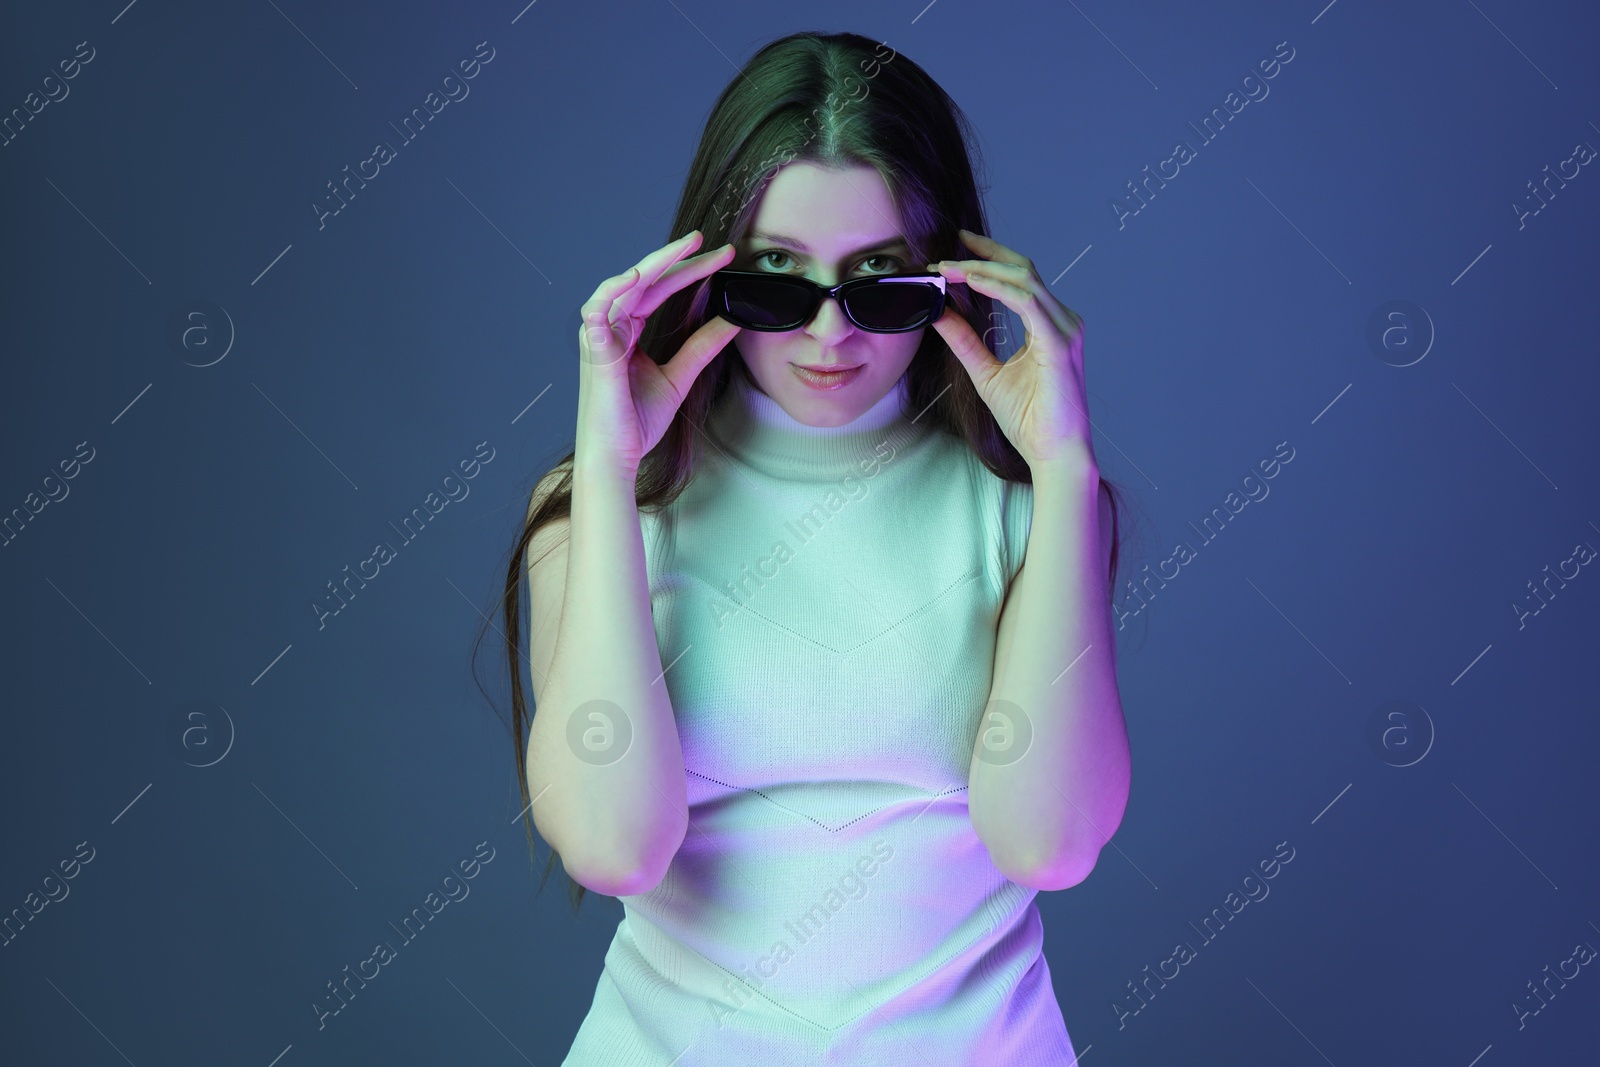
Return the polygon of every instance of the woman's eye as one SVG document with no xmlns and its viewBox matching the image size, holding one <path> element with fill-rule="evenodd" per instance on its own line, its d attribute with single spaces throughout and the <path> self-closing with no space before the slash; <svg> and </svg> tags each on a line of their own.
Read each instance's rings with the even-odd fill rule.
<svg viewBox="0 0 1600 1067">
<path fill-rule="evenodd" d="M 792 256 L 786 251 L 779 249 L 770 249 L 755 254 L 753 258 L 753 266 L 781 271 L 788 265 L 792 265 Z M 903 263 L 899 258 L 885 254 L 877 254 L 863 259 L 860 264 L 872 273 L 892 273 L 897 269 L 903 268 Z M 883 266 L 878 270 L 873 270 L 869 265 L 875 262 L 881 262 Z M 775 262 L 769 257 L 780 257 L 780 262 Z"/>
</svg>

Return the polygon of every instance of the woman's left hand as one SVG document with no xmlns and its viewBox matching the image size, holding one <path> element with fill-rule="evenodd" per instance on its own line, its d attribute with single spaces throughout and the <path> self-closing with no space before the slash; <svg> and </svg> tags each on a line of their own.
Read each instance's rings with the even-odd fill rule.
<svg viewBox="0 0 1600 1067">
<path fill-rule="evenodd" d="M 1053 296 L 1029 259 L 989 238 L 961 229 L 962 242 L 983 259 L 943 261 L 927 266 L 952 282 L 964 282 L 978 292 L 1001 302 L 1021 317 L 1025 330 L 1025 344 L 1004 362 L 997 359 L 961 314 L 948 303 L 942 317 L 933 324 L 965 367 L 1005 436 L 1035 471 L 1042 465 L 1060 461 L 1094 460 L 1083 370 L 1083 320 Z"/>
</svg>

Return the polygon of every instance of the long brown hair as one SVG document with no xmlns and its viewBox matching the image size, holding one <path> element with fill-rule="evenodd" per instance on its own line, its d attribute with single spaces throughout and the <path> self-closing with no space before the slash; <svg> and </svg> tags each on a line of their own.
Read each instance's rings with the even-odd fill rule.
<svg viewBox="0 0 1600 1067">
<path fill-rule="evenodd" d="M 957 229 L 989 233 L 974 169 L 983 166 L 969 121 L 942 88 L 918 64 L 859 34 L 802 32 L 772 41 L 756 53 L 720 95 L 708 118 L 681 195 L 668 239 L 700 229 L 704 251 L 741 237 L 754 217 L 760 194 L 780 166 L 797 159 L 829 167 L 869 164 L 880 172 L 894 198 L 914 263 L 977 257 L 960 242 Z M 1030 468 L 999 428 L 964 367 L 935 330 L 927 329 L 907 372 L 909 404 L 944 431 L 962 437 L 990 471 L 1009 481 L 1031 483 Z M 536 857 L 526 761 L 529 725 L 521 673 L 523 601 L 529 543 L 542 526 L 570 516 L 573 450 L 549 470 L 554 488 L 530 512 L 504 566 L 503 637 L 511 690 L 513 747 L 530 850 Z M 665 508 L 688 486 L 694 472 L 697 431 L 727 387 L 738 353 L 725 347 L 696 379 L 658 444 L 642 458 L 636 477 L 636 501 L 640 510 Z M 646 322 L 638 346 L 660 365 L 670 360 L 688 336 L 706 322 L 707 286 L 702 282 L 671 295 Z M 952 286 L 949 300 L 993 350 L 997 319 L 993 300 L 965 286 Z M 1113 530 L 1109 584 L 1114 588 L 1118 559 L 1118 489 L 1101 477 L 1112 498 Z M 579 908 L 586 888 L 569 878 L 572 907 Z M 558 856 L 553 850 L 540 882 L 541 893 Z"/>
</svg>

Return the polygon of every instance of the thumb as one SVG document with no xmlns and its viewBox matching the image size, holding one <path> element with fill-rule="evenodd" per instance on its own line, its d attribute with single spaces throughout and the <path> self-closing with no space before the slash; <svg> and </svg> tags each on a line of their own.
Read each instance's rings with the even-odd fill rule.
<svg viewBox="0 0 1600 1067">
<path fill-rule="evenodd" d="M 603 285 L 581 311 L 580 350 L 586 363 L 595 369 L 603 369 L 626 363 L 626 359 L 633 346 L 633 320 L 625 314 L 613 324 L 610 315 L 614 300 L 634 284 L 639 272 L 636 267 Z"/>
<path fill-rule="evenodd" d="M 976 385 L 982 386 L 997 371 L 1004 366 L 987 348 L 967 320 L 953 307 L 947 305 L 941 317 L 932 324 L 964 367 Z"/>
<path fill-rule="evenodd" d="M 660 370 L 681 397 L 687 395 L 689 389 L 708 365 L 724 348 L 731 339 L 742 331 L 740 327 L 719 316 L 714 316 L 686 339 L 676 354 Z"/>
</svg>

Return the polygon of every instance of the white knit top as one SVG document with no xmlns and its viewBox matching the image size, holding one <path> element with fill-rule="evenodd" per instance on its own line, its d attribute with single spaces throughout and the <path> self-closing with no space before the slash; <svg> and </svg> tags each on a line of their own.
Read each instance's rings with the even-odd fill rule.
<svg viewBox="0 0 1600 1067">
<path fill-rule="evenodd" d="M 689 831 L 658 887 L 620 899 L 624 908 L 593 1001 L 562 1067 L 903 1067 L 908 1064 L 1056 1067 L 1076 1061 L 1044 959 L 1035 892 L 1002 876 L 972 827 L 965 789 L 991 680 L 996 626 L 1005 590 L 1023 559 L 1032 512 L 1032 487 L 993 476 L 964 443 L 906 407 L 905 379 L 852 424 L 814 429 L 791 417 L 736 370 L 709 418 L 693 482 L 669 507 L 641 514 L 655 628 L 688 776 Z"/>
</svg>

